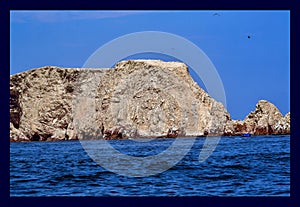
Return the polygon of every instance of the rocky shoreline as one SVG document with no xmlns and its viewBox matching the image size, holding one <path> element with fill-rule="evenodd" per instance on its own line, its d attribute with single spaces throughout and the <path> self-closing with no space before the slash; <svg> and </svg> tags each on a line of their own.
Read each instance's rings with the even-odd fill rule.
<svg viewBox="0 0 300 207">
<path fill-rule="evenodd" d="M 16 74 L 10 77 L 10 142 L 29 141 L 50 141 L 88 139 L 121 139 L 151 137 L 164 137 L 169 138 L 199 136 L 239 136 L 246 132 L 254 135 L 275 135 L 290 134 L 290 112 L 283 116 L 275 105 L 265 100 L 258 101 L 254 110 L 248 114 L 244 120 L 233 120 L 222 104 L 211 97 L 193 81 L 185 64 L 177 62 L 165 62 L 157 60 L 130 60 L 117 63 L 114 68 L 97 69 L 63 68 L 48 66 Z"/>
</svg>

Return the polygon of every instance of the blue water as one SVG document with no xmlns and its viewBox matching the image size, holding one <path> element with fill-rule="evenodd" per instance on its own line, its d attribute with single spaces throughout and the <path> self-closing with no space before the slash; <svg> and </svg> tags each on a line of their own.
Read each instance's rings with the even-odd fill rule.
<svg viewBox="0 0 300 207">
<path fill-rule="evenodd" d="M 79 141 L 10 143 L 10 196 L 17 196 L 290 196 L 290 136 L 258 136 L 249 138 L 233 137 L 222 137 L 213 154 L 204 163 L 199 163 L 198 158 L 205 139 L 197 138 L 192 148 L 182 161 L 170 169 L 159 174 L 147 177 L 126 177 L 107 171 L 92 160 L 82 147 Z M 145 152 L 150 152 L 144 148 L 149 148 L 149 142 L 136 142 L 128 140 L 114 140 L 109 143 L 121 152 L 138 156 L 146 156 Z M 153 147 L 150 151 L 159 153 L 172 143 L 173 139 L 156 139 L 150 142 Z"/>
</svg>

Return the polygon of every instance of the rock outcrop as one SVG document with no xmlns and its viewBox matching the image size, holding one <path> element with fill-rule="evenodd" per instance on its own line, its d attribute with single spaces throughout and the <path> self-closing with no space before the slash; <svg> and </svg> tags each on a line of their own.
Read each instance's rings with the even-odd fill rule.
<svg viewBox="0 0 300 207">
<path fill-rule="evenodd" d="M 289 133 L 289 113 L 284 118 L 274 105 L 265 101 L 259 101 L 255 111 L 250 113 L 244 121 L 231 120 L 230 116 L 222 104 L 212 98 L 194 82 L 188 71 L 188 67 L 184 63 L 174 62 L 166 62 L 155 60 L 130 60 L 117 63 L 114 68 L 91 69 L 63 68 L 48 66 L 13 75 L 10 78 L 10 141 L 47 141 L 85 139 L 125 139 L 131 137 L 166 137 L 189 136 L 236 135 L 247 131 L 256 134 L 276 134 Z"/>
<path fill-rule="evenodd" d="M 256 105 L 255 110 L 249 113 L 243 121 L 239 120 L 232 120 L 227 123 L 225 127 L 224 134 L 227 135 L 240 135 L 246 133 L 250 133 L 254 135 L 263 135 L 290 134 L 290 112 L 284 118 L 276 106 L 269 102 L 265 100 L 260 100 Z"/>
</svg>

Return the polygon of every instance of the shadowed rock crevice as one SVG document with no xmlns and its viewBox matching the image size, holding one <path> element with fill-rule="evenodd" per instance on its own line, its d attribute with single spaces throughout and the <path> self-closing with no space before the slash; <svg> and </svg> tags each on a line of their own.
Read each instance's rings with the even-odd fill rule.
<svg viewBox="0 0 300 207">
<path fill-rule="evenodd" d="M 15 90 L 11 90 L 10 93 L 10 121 L 16 129 L 19 129 L 20 123 L 20 119 L 22 115 L 22 109 L 20 105 L 19 98 L 19 92 Z"/>
</svg>

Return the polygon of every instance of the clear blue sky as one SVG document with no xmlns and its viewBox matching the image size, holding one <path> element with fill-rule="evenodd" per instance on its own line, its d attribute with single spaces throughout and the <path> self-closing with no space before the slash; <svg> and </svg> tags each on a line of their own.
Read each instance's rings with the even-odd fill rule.
<svg viewBox="0 0 300 207">
<path fill-rule="evenodd" d="M 290 11 L 86 11 L 82 12 L 76 11 L 71 12 L 57 11 L 11 11 L 11 33 L 10 74 L 48 65 L 53 65 L 61 67 L 82 67 L 89 56 L 102 45 L 118 37 L 129 33 L 145 31 L 158 31 L 167 32 L 182 36 L 195 44 L 205 52 L 215 66 L 223 82 L 227 101 L 227 109 L 233 119 L 244 119 L 247 114 L 254 109 L 258 100 L 263 99 L 269 100 L 277 106 L 283 115 L 290 111 Z M 171 58 L 154 54 L 144 54 L 139 57 L 159 58 L 165 60 L 173 60 Z M 199 84 L 203 86 L 200 80 Z"/>
</svg>

